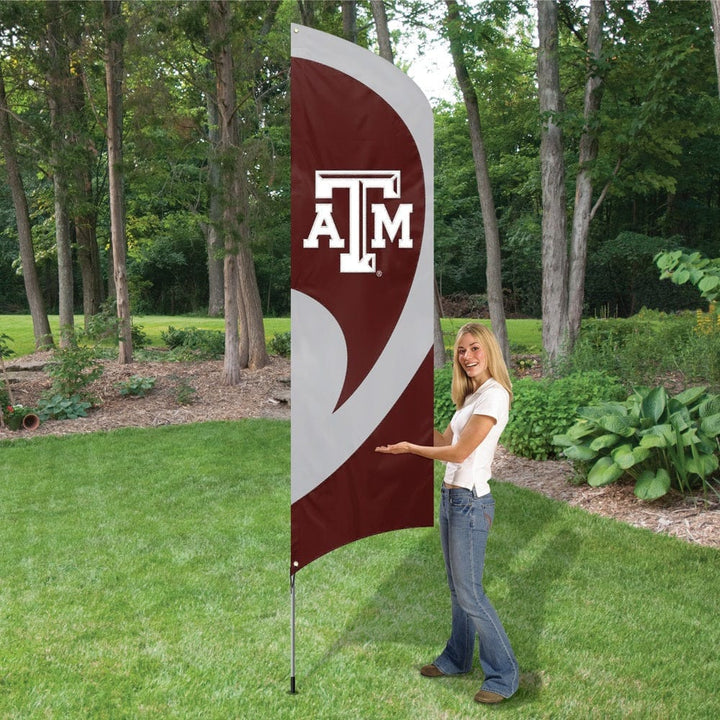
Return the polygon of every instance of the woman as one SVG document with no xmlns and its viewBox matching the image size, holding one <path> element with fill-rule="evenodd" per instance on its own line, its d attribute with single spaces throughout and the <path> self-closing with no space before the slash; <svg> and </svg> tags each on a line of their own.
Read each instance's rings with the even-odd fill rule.
<svg viewBox="0 0 720 720">
<path fill-rule="evenodd" d="M 433 447 L 404 442 L 378 447 L 377 452 L 395 454 L 411 453 L 447 463 L 441 494 L 440 515 L 441 539 L 452 603 L 452 630 L 445 649 L 432 664 L 423 666 L 420 674 L 430 678 L 467 673 L 472 669 L 475 635 L 479 635 L 479 658 L 485 676 L 483 684 L 474 699 L 480 703 L 495 704 L 511 696 L 517 689 L 519 681 L 518 664 L 503 626 L 483 589 L 482 580 L 486 543 L 494 515 L 494 501 L 488 484 L 496 445 L 507 422 L 512 394 L 510 378 L 496 339 L 490 330 L 478 323 L 468 323 L 458 331 L 453 356 L 452 398 L 458 408 L 444 433 L 435 430 Z"/>
</svg>

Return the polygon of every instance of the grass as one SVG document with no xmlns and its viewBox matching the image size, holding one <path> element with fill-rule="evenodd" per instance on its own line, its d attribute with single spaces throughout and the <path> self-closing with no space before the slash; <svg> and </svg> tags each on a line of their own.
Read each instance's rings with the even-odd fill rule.
<svg viewBox="0 0 720 720">
<path fill-rule="evenodd" d="M 141 328 L 149 336 L 152 346 L 163 346 L 161 333 L 171 326 L 178 328 L 194 327 L 211 330 L 224 330 L 224 320 L 220 318 L 213 318 L 189 316 L 135 316 L 132 321 Z M 30 315 L 0 315 L 0 334 L 6 334 L 13 339 L 9 344 L 17 357 L 34 352 L 34 339 Z M 522 319 L 507 321 L 510 340 L 511 344 L 525 348 L 525 352 L 540 352 L 542 345 L 540 320 Z M 290 331 L 290 318 L 265 318 L 264 322 L 266 338 L 269 342 L 276 334 Z M 456 332 L 467 319 L 443 319 L 441 324 L 448 345 L 452 346 Z M 59 336 L 59 316 L 49 316 L 50 324 L 56 341 Z M 76 316 L 75 321 L 78 328 L 82 327 L 83 320 L 81 316 Z"/>
<path fill-rule="evenodd" d="M 192 316 L 133 316 L 133 323 L 138 326 L 148 335 L 153 346 L 164 346 L 161 335 L 170 326 L 177 328 L 194 327 L 211 330 L 224 330 L 224 319 Z M 27 315 L 7 315 L 0 315 L 0 334 L 6 334 L 13 339 L 7 343 L 16 354 L 12 357 L 25 355 L 34 351 L 34 339 L 31 316 Z M 266 337 L 269 341 L 277 333 L 287 332 L 290 328 L 290 318 L 266 318 L 264 322 Z M 56 343 L 59 337 L 59 319 L 57 315 L 50 315 L 49 321 Z M 83 328 L 83 316 L 75 316 L 76 328 Z"/>
<path fill-rule="evenodd" d="M 538 319 L 507 319 L 507 325 L 509 341 L 513 352 L 532 353 L 540 353 L 542 349 L 542 321 Z M 441 320 L 441 325 L 447 346 L 452 348 L 457 330 L 469 320 L 465 318 L 446 318 Z M 486 319 L 479 321 L 491 328 L 491 322 Z"/>
<path fill-rule="evenodd" d="M 426 720 L 502 717 L 507 719 L 712 718 L 720 716 L 717 598 L 720 594 L 719 552 L 601 518 L 503 482 L 494 484 L 497 512 L 486 563 L 486 587 L 506 625 L 524 673 L 516 698 L 497 708 L 480 708 L 471 699 L 481 683 L 480 669 L 457 679 L 424 680 L 417 670 L 441 650 L 448 630 L 449 603 L 436 528 L 421 528 L 382 535 L 351 544 L 315 561 L 297 575 L 297 695 L 289 695 L 289 423 L 250 420 L 0 442 L 0 717 L 9 720 L 44 718 L 202 718 Z"/>
</svg>

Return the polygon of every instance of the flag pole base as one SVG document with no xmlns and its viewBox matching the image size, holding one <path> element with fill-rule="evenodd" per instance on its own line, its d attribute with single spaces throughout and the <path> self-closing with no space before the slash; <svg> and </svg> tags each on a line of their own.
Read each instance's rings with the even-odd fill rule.
<svg viewBox="0 0 720 720">
<path fill-rule="evenodd" d="M 291 631 L 291 665 L 290 688 L 290 694 L 297 694 L 296 688 L 295 657 L 295 574 L 291 572 L 290 579 Z M 295 565 L 297 568 L 297 561 Z"/>
</svg>

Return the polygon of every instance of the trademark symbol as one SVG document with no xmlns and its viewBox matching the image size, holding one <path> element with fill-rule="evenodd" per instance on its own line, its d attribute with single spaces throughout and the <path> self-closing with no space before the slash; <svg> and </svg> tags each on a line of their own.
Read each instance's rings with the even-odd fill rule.
<svg viewBox="0 0 720 720">
<path fill-rule="evenodd" d="M 377 277 L 380 278 L 381 278 L 383 274 L 382 271 L 377 271 L 376 274 Z"/>
</svg>

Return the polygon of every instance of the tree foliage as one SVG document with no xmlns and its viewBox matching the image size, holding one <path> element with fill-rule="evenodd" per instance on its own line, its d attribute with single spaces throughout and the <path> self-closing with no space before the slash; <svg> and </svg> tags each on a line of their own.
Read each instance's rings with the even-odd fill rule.
<svg viewBox="0 0 720 720">
<path fill-rule="evenodd" d="M 602 53 L 596 66 L 604 81 L 603 105 L 590 122 L 598 142 L 598 157 L 586 165 L 592 177 L 594 204 L 603 196 L 589 229 L 584 314 L 632 312 L 645 305 L 670 309 L 679 299 L 670 282 L 638 287 L 638 280 L 656 272 L 652 256 L 665 246 L 716 258 L 720 252 L 720 115 L 710 5 L 705 2 L 608 2 Z M 213 91 L 206 2 L 135 0 L 126 4 L 123 162 L 130 304 L 133 312 L 187 313 L 207 311 L 209 288 L 207 233 L 213 226 L 211 130 L 207 99 Z M 541 309 L 541 198 L 539 153 L 542 122 L 537 95 L 534 3 L 459 2 L 467 69 L 476 92 L 501 241 L 503 289 L 508 313 L 539 316 Z M 249 241 L 264 315 L 289 313 L 290 148 L 289 143 L 289 22 L 304 22 L 337 35 L 343 35 L 343 3 L 281 1 L 271 29 L 261 34 L 269 2 L 233 2 L 232 47 L 242 66 L 235 79 L 242 151 L 247 175 Z M 63 35 L 74 86 L 66 131 L 71 138 L 57 157 L 67 164 L 75 311 L 94 314 L 110 288 L 110 231 L 101 2 L 61 2 Z M 59 300 L 48 71 L 46 2 L 7 0 L 0 4 L 0 56 L 19 171 L 27 196 L 33 248 L 43 303 L 57 313 Z M 436 275 L 442 294 L 486 294 L 485 238 L 464 106 L 458 94 L 435 103 L 435 207 Z M 581 137 L 587 121 L 583 113 L 588 18 L 587 3 L 565 0 L 559 3 L 559 65 L 563 107 L 556 115 L 565 139 L 567 214 L 571 217 Z M 15 208 L 5 183 L 0 183 L 0 311 L 28 311 L 22 275 Z M 438 25 L 438 4 L 417 0 L 385 2 L 396 56 L 406 56 L 410 46 L 431 47 L 430 34 Z M 357 3 L 354 30 L 359 44 L 377 48 L 370 3 Z M 7 164 L 1 156 L 0 173 L 6 179 Z"/>
</svg>

